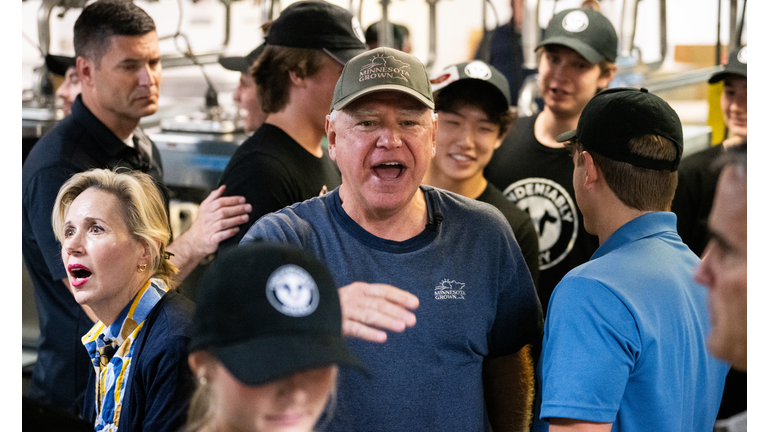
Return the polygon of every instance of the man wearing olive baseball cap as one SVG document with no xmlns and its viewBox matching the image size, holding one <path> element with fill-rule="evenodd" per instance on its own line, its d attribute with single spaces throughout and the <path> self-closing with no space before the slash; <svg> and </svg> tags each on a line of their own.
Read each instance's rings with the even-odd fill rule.
<svg viewBox="0 0 768 432">
<path fill-rule="evenodd" d="M 421 184 L 434 153 L 437 123 L 429 78 L 425 66 L 414 56 L 389 48 L 377 48 L 349 60 L 336 86 L 326 125 L 330 155 L 337 163 L 342 175 L 342 186 L 321 197 L 311 199 L 259 219 L 244 238 L 243 243 L 259 238 L 296 244 L 324 259 L 339 286 L 344 328 L 351 349 L 371 368 L 371 377 L 348 371 L 340 372 L 338 406 L 327 431 L 477 431 L 504 430 L 502 416 L 529 416 L 523 376 L 527 365 L 518 354 L 523 347 L 541 338 L 541 310 L 530 275 L 509 224 L 491 205 Z"/>
<path fill-rule="evenodd" d="M 677 180 L 677 169 L 683 149 L 683 134 L 679 117 L 666 102 L 644 89 L 618 88 L 601 91 L 585 106 L 576 129 L 558 137 L 571 152 L 574 165 L 573 183 L 577 203 L 583 214 L 587 231 L 597 236 L 601 245 L 589 261 L 569 272 L 555 289 L 550 300 L 538 373 L 541 390 L 534 430 L 603 430 L 624 431 L 671 430 L 687 432 L 711 430 L 716 418 L 728 365 L 707 353 L 706 340 L 709 328 L 705 289 L 693 281 L 691 273 L 700 260 L 682 242 L 676 231 L 674 214 L 669 211 Z"/>
<path fill-rule="evenodd" d="M 615 75 L 618 41 L 615 29 L 607 17 L 590 8 L 565 9 L 553 16 L 537 49 L 539 55 L 538 84 L 544 106 L 541 112 L 533 116 L 520 118 L 497 150 L 485 170 L 485 178 L 504 193 L 506 197 L 528 212 L 538 228 L 540 253 L 539 296 L 546 315 L 549 298 L 555 286 L 569 270 L 587 261 L 598 246 L 596 238 L 585 231 L 581 214 L 575 204 L 572 182 L 573 167 L 568 151 L 555 138 L 560 134 L 575 128 L 581 113 L 589 100 L 599 91 L 608 87 Z"/>
<path fill-rule="evenodd" d="M 278 18 L 265 27 L 266 37 L 264 50 L 248 71 L 254 79 L 261 110 L 268 115 L 263 124 L 234 153 L 223 173 L 219 184 L 227 184 L 226 194 L 242 195 L 253 208 L 249 220 L 236 235 L 219 244 L 221 249 L 237 245 L 249 227 L 263 215 L 306 199 L 318 196 L 337 187 L 341 181 L 338 171 L 322 144 L 326 116 L 331 102 L 334 86 L 340 75 L 345 62 L 366 49 L 363 29 L 356 18 L 345 9 L 325 1 L 305 0 L 293 3 L 284 9 Z"/>
</svg>

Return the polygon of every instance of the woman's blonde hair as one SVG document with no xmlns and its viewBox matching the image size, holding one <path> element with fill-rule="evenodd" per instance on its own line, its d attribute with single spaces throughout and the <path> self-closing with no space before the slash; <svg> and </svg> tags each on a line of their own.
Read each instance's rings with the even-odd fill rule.
<svg viewBox="0 0 768 432">
<path fill-rule="evenodd" d="M 124 168 L 115 170 L 95 169 L 73 175 L 61 188 L 56 199 L 52 216 L 52 226 L 57 239 L 63 244 L 65 219 L 70 206 L 79 195 L 89 188 L 93 188 L 107 192 L 115 196 L 123 207 L 123 218 L 132 236 L 138 240 L 148 243 L 151 256 L 150 269 L 154 277 L 163 280 L 169 288 L 172 287 L 171 278 L 179 270 L 166 258 L 166 251 L 170 238 L 169 224 L 164 201 L 152 177 L 139 171 L 133 171 Z"/>
</svg>

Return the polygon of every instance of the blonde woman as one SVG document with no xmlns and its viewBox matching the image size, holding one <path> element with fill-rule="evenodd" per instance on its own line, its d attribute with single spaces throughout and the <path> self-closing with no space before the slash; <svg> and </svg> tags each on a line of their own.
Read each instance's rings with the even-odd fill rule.
<svg viewBox="0 0 768 432">
<path fill-rule="evenodd" d="M 176 430 L 183 425 L 193 385 L 186 361 L 187 332 L 193 309 L 193 303 L 170 289 L 171 277 L 177 270 L 170 262 L 166 250 L 169 240 L 168 220 L 163 200 L 151 177 L 141 172 L 94 169 L 74 176 L 63 185 L 58 194 L 52 216 L 54 232 L 62 246 L 62 258 L 76 302 L 91 308 L 99 320 L 82 339 L 94 366 L 84 400 L 83 417 L 93 422 L 96 431 L 107 430 L 132 431 L 137 430 L 165 431 Z"/>
<path fill-rule="evenodd" d="M 214 432 L 236 431 L 245 432 L 285 431 L 308 432 L 318 427 L 318 420 L 324 412 L 326 420 L 331 416 L 339 364 L 366 370 L 348 348 L 341 334 L 341 310 L 336 285 L 325 266 L 305 252 L 293 246 L 263 243 L 252 243 L 225 251 L 214 263 L 201 281 L 191 335 L 189 363 L 199 383 L 190 411 L 189 431 Z"/>
</svg>

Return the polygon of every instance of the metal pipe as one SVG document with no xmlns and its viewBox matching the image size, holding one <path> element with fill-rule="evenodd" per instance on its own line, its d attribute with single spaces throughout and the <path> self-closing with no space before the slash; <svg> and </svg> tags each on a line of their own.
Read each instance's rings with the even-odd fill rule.
<svg viewBox="0 0 768 432">
<path fill-rule="evenodd" d="M 47 55 L 50 51 L 50 18 L 53 8 L 57 6 L 60 0 L 44 0 L 38 12 L 38 39 L 40 50 Z"/>
<path fill-rule="evenodd" d="M 378 40 L 379 46 L 384 47 L 394 47 L 392 29 L 389 22 L 388 17 L 388 7 L 391 1 L 389 0 L 380 0 L 381 7 L 382 11 L 382 15 L 381 19 L 378 24 Z"/>
<path fill-rule="evenodd" d="M 538 69 L 537 60 L 535 51 L 536 47 L 540 41 L 541 31 L 538 21 L 540 0 L 524 0 L 523 22 L 521 32 L 523 59 L 523 67 L 526 69 Z"/>
<path fill-rule="evenodd" d="M 437 45 L 436 30 L 436 7 L 438 0 L 426 0 L 429 6 L 429 50 L 427 62 L 425 65 L 427 70 L 431 69 L 435 62 L 436 56 Z"/>
<path fill-rule="evenodd" d="M 640 0 L 624 0 L 624 4 L 622 10 L 622 16 L 620 42 L 621 47 L 620 51 L 620 55 L 624 57 L 630 57 L 633 55 L 634 41 L 636 31 L 638 4 Z"/>
</svg>

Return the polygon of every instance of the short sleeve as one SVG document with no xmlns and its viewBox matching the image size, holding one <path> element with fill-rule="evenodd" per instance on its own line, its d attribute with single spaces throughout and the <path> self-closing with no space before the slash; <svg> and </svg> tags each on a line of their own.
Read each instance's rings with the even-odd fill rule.
<svg viewBox="0 0 768 432">
<path fill-rule="evenodd" d="M 629 376 L 639 355 L 640 340 L 635 319 L 626 306 L 609 288 L 598 282 L 590 279 L 566 276 L 555 289 L 549 304 L 538 377 L 542 385 L 541 420 L 551 417 L 569 418 L 600 422 L 614 422 L 618 411 Z"/>
</svg>

